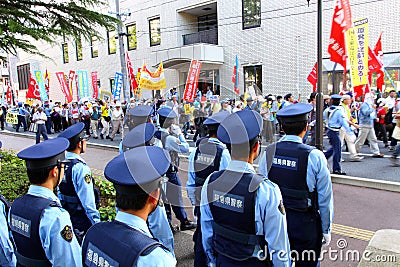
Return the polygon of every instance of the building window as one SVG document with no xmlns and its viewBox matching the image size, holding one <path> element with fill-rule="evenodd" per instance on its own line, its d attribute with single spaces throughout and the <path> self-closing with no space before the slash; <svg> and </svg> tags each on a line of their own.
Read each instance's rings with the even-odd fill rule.
<svg viewBox="0 0 400 267">
<path fill-rule="evenodd" d="M 136 24 L 132 24 L 134 25 L 129 25 L 126 27 L 126 31 L 128 35 L 127 38 L 128 46 L 127 44 L 128 50 L 135 50 L 137 47 L 136 30 Z"/>
<path fill-rule="evenodd" d="M 117 31 L 113 30 L 115 31 L 109 31 L 107 35 L 108 37 L 108 54 L 115 54 L 117 46 L 116 47 L 117 39 Z"/>
<path fill-rule="evenodd" d="M 98 49 L 98 38 L 94 36 L 92 37 L 91 38 L 91 57 L 94 58 L 98 57 L 99 50 Z"/>
<path fill-rule="evenodd" d="M 242 19 L 243 29 L 247 29 L 256 27 L 260 27 L 261 23 L 261 0 L 242 0 Z"/>
<path fill-rule="evenodd" d="M 18 66 L 17 67 L 17 73 L 19 86 L 19 90 L 27 90 L 29 86 L 30 76 L 30 63 Z"/>
<path fill-rule="evenodd" d="M 198 32 L 203 31 L 217 29 L 218 25 L 217 18 L 217 14 L 211 14 L 209 15 L 199 16 L 198 19 Z"/>
<path fill-rule="evenodd" d="M 110 89 L 111 93 L 113 93 L 114 85 L 114 78 L 110 78 L 109 81 Z"/>
<path fill-rule="evenodd" d="M 150 41 L 150 46 L 154 46 L 159 45 L 161 44 L 161 40 L 160 23 L 160 18 L 158 17 L 159 18 L 150 19 L 149 22 Z"/>
<path fill-rule="evenodd" d="M 69 63 L 68 45 L 67 43 L 63 43 L 62 45 L 63 61 L 64 65 L 66 63 Z"/>
<path fill-rule="evenodd" d="M 76 55 L 77 61 L 79 61 L 83 59 L 82 45 L 82 41 L 81 39 L 77 39 L 75 42 L 76 50 Z"/>
<path fill-rule="evenodd" d="M 262 95 L 262 67 L 261 65 L 257 65 L 255 66 L 250 66 L 244 67 L 243 71 L 244 75 L 244 92 L 249 94 L 252 95 Z"/>
</svg>

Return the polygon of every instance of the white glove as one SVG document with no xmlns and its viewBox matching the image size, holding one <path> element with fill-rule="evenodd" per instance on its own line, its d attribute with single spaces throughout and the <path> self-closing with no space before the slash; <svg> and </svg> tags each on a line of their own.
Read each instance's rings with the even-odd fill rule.
<svg viewBox="0 0 400 267">
<path fill-rule="evenodd" d="M 181 134 L 182 133 L 180 127 L 178 125 L 172 124 L 171 127 L 171 132 L 177 136 Z"/>
<path fill-rule="evenodd" d="M 323 234 L 323 237 L 322 246 L 329 246 L 329 245 L 331 241 L 331 233 L 327 233 L 329 234 Z"/>
</svg>

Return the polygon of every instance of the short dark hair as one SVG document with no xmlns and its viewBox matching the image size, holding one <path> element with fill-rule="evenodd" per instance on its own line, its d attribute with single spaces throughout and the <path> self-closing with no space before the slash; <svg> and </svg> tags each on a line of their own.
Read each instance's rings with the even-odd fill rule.
<svg viewBox="0 0 400 267">
<path fill-rule="evenodd" d="M 251 152 L 254 148 L 258 141 L 260 140 L 258 136 L 247 142 L 240 144 L 231 144 L 231 151 L 230 151 L 233 158 L 248 158 Z"/>
<path fill-rule="evenodd" d="M 340 104 L 341 99 L 331 98 L 331 101 L 332 105 L 337 106 L 341 105 Z"/>
<path fill-rule="evenodd" d="M 49 174 L 49 173 L 56 165 L 52 166 L 46 167 L 45 168 L 35 169 L 27 169 L 27 175 L 31 184 L 42 184 L 46 182 L 48 178 Z"/>
<path fill-rule="evenodd" d="M 307 124 L 307 121 L 288 122 L 286 122 L 283 120 L 281 120 L 281 123 L 283 131 L 288 135 L 298 135 L 303 132 Z"/>
<path fill-rule="evenodd" d="M 73 137 L 69 139 L 68 139 L 70 143 L 69 148 L 68 146 L 67 151 L 74 151 L 76 148 L 78 144 L 81 140 L 80 135 L 76 135 L 78 136 Z"/>
<path fill-rule="evenodd" d="M 133 210 L 135 211 L 140 210 L 144 208 L 149 196 L 146 192 L 139 188 L 140 191 L 143 191 L 136 194 L 130 194 L 122 193 L 118 191 L 117 187 L 119 186 L 115 185 L 116 189 L 116 207 L 120 209 L 127 210 Z"/>
</svg>

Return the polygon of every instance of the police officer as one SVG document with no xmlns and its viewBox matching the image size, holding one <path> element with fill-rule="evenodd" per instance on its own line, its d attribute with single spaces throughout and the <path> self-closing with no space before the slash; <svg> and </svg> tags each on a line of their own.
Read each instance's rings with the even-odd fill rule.
<svg viewBox="0 0 400 267">
<path fill-rule="evenodd" d="M 351 137 L 353 142 L 356 140 L 356 136 L 351 129 L 348 124 L 344 114 L 341 108 L 339 107 L 342 96 L 335 94 L 331 96 L 331 106 L 325 110 L 323 115 L 326 122 L 327 134 L 331 147 L 324 153 L 326 158 L 329 159 L 333 154 L 332 165 L 334 174 L 346 175 L 346 173 L 342 170 L 340 162 L 341 158 L 341 152 L 340 129 L 343 127 L 349 133 Z"/>
<path fill-rule="evenodd" d="M 262 119 L 259 113 L 249 110 L 243 110 L 229 115 L 220 125 L 217 132 L 218 139 L 231 146 L 231 154 L 232 160 L 226 170 L 215 172 L 209 176 L 205 182 L 201 192 L 201 225 L 203 246 L 209 261 L 209 266 L 272 266 L 291 266 L 289 257 L 290 251 L 287 231 L 285 211 L 279 187 L 261 175 L 257 175 L 252 164 L 259 153 L 260 145 L 260 133 L 262 129 Z"/>
<path fill-rule="evenodd" d="M 128 127 L 130 132 L 135 126 L 151 121 L 150 120 L 151 114 L 153 109 L 150 106 L 146 105 L 140 105 L 130 109 L 128 114 L 127 114 L 125 123 Z M 123 149 L 122 141 L 121 140 L 119 147 L 119 152 L 121 153 L 126 150 Z M 125 138 L 126 142 L 128 140 L 134 140 L 131 138 Z M 141 140 L 143 139 L 138 139 Z"/>
<path fill-rule="evenodd" d="M 302 139 L 306 133 L 308 116 L 313 107 L 308 104 L 299 103 L 294 105 L 290 105 L 278 111 L 277 114 L 286 135 L 278 142 L 268 146 L 259 164 L 260 173 L 266 175 L 270 180 L 278 185 L 282 193 L 286 213 L 289 239 L 292 252 L 296 262 L 296 267 L 311 266 L 317 266 L 322 244 L 328 245 L 331 239 L 331 231 L 333 215 L 333 203 L 332 186 L 327 161 L 322 152 L 311 146 L 302 143 Z M 303 250 L 308 252 L 303 255 Z"/>
<path fill-rule="evenodd" d="M 16 132 L 19 132 L 19 129 L 22 123 L 23 129 L 24 127 L 24 132 L 27 131 L 26 114 L 30 114 L 29 113 L 23 106 L 23 104 L 22 102 L 18 102 L 18 116 L 17 114 L 18 123 L 16 127 Z"/>
<path fill-rule="evenodd" d="M 14 248 L 12 242 L 12 238 L 10 234 L 10 230 L 7 223 L 7 219 L 10 203 L 5 199 L 3 195 L 0 194 L 0 266 L 10 267 L 16 265 L 16 260 L 14 252 Z M 1 161 L 3 156 L 0 153 L 0 171 L 1 169 Z M 0 148 L 2 147 L 2 143 L 0 140 Z"/>
<path fill-rule="evenodd" d="M 16 258 L 14 252 L 14 248 L 11 240 L 12 240 L 9 229 L 7 221 L 7 217 L 10 205 L 8 201 L 4 197 L 4 196 L 0 194 L 0 266 L 10 267 L 16 265 Z"/>
<path fill-rule="evenodd" d="M 10 230 L 8 226 L 7 221 L 8 212 L 10 208 L 10 203 L 6 200 L 4 196 L 0 194 L 0 266 L 15 266 L 16 260 L 14 252 L 14 248 L 12 242 L 12 238 L 10 234 Z M 0 154 L 0 172 L 1 170 L 1 161 L 4 156 Z M 4 145 L 0 140 L 0 148 Z"/>
<path fill-rule="evenodd" d="M 178 175 L 179 159 L 178 153 L 185 153 L 189 151 L 189 146 L 180 130 L 179 126 L 173 124 L 174 120 L 176 119 L 177 115 L 171 108 L 165 107 L 158 110 L 159 120 L 161 129 L 156 135 L 161 140 L 162 146 L 165 149 L 170 153 L 171 159 L 171 164 L 166 174 L 168 180 L 166 193 L 167 195 L 168 202 L 165 206 L 169 222 L 171 223 L 172 219 L 171 208 L 172 203 L 172 208 L 177 218 L 180 222 L 180 230 L 188 230 L 196 228 L 196 223 L 188 220 L 187 215 L 183 207 L 182 193 L 181 188 L 181 181 Z M 171 228 L 176 229 L 171 226 Z"/>
<path fill-rule="evenodd" d="M 191 152 L 188 159 L 189 163 L 188 168 L 188 180 L 186 186 L 189 198 L 193 206 L 195 206 L 194 213 L 197 218 L 197 227 L 193 237 L 195 243 L 194 248 L 195 257 L 194 262 L 194 267 L 207 266 L 207 259 L 202 244 L 202 239 L 200 223 L 200 199 L 201 189 L 207 177 L 213 172 L 226 169 L 231 159 L 229 152 L 225 145 L 217 139 L 217 130 L 219 125 L 226 117 L 230 115 L 230 112 L 226 111 L 221 111 L 204 120 L 204 124 L 208 132 L 208 137 L 201 140 L 197 148 Z"/>
<path fill-rule="evenodd" d="M 161 187 L 164 180 L 163 176 L 169 167 L 170 159 L 168 152 L 158 147 L 141 146 L 127 151 L 111 160 L 107 165 L 104 172 L 106 179 L 112 182 L 116 190 L 116 205 L 118 210 L 115 221 L 98 223 L 91 227 L 85 237 L 82 248 L 82 258 L 84 266 L 98 266 L 101 258 L 103 266 L 118 266 L 122 267 L 141 266 L 176 266 L 175 258 L 164 245 L 153 238 L 146 223 L 148 216 L 155 210 L 159 203 Z"/>
<path fill-rule="evenodd" d="M 64 208 L 70 213 L 72 222 L 77 235 L 78 240 L 81 244 L 81 239 L 84 235 L 89 227 L 98 222 L 100 222 L 100 215 L 97 206 L 99 202 L 98 190 L 94 186 L 94 180 L 90 168 L 82 158 L 81 155 L 86 152 L 86 142 L 87 140 L 84 131 L 85 124 L 81 122 L 73 125 L 68 128 L 58 136 L 68 139 L 70 143 L 69 147 L 67 149 L 66 158 L 71 161 L 65 165 L 65 176 L 60 185 L 59 186 L 58 195 Z"/>
<path fill-rule="evenodd" d="M 167 217 L 165 208 L 163 205 L 159 205 L 148 217 L 148 223 L 149 229 L 153 236 L 159 240 L 164 245 L 174 254 L 174 239 L 172 231 L 169 225 Z M 132 129 L 123 139 L 122 144 L 123 151 L 131 150 L 137 147 L 144 146 L 152 146 L 154 143 L 154 135 L 156 131 L 154 124 L 150 123 L 142 123 Z M 164 193 L 164 189 L 161 192 L 162 196 Z"/>
<path fill-rule="evenodd" d="M 18 266 L 82 266 L 81 257 L 81 249 L 77 240 L 73 232 L 72 224 L 68 212 L 62 208 L 59 200 L 53 192 L 54 188 L 58 186 L 64 174 L 65 155 L 64 151 L 69 146 L 69 142 L 64 137 L 48 140 L 30 147 L 18 153 L 18 157 L 26 161 L 27 174 L 30 182 L 30 186 L 27 194 L 16 199 L 13 203 L 10 210 L 9 222 L 16 247 L 16 254 Z"/>
<path fill-rule="evenodd" d="M 136 126 L 143 123 L 148 122 L 149 122 L 151 115 L 151 114 L 153 110 L 151 106 L 147 105 L 139 105 L 129 110 L 129 114 L 127 115 L 126 122 L 127 127 L 128 125 L 129 130 L 131 130 Z"/>
</svg>

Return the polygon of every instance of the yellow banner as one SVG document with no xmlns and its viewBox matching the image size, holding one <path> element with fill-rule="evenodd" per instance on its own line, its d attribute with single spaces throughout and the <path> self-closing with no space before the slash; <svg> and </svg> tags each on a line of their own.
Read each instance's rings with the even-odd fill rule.
<svg viewBox="0 0 400 267">
<path fill-rule="evenodd" d="M 346 41 L 347 53 L 350 63 L 350 70 L 352 86 L 364 85 L 368 83 L 368 19 L 359 19 L 353 22 L 354 27 L 349 29 L 346 33 Z"/>
<path fill-rule="evenodd" d="M 184 113 L 187 115 L 191 113 L 191 109 L 190 104 L 185 104 L 184 107 Z"/>
<path fill-rule="evenodd" d="M 152 72 L 147 69 L 146 65 L 143 65 L 142 69 L 141 70 L 139 87 L 142 89 L 153 90 L 161 90 L 166 88 L 166 80 L 164 75 L 164 71 L 162 62 L 161 62 L 156 72 Z"/>
<path fill-rule="evenodd" d="M 13 124 L 18 124 L 18 113 L 14 113 L 8 112 L 6 115 L 6 123 Z"/>
</svg>

